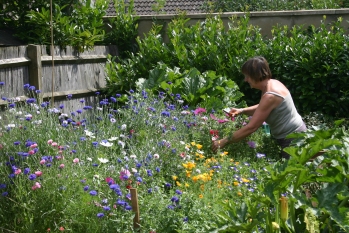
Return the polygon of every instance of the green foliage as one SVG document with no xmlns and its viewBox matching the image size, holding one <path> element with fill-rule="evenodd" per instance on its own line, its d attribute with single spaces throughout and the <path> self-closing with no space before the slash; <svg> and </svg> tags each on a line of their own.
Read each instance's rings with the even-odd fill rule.
<svg viewBox="0 0 349 233">
<path fill-rule="evenodd" d="M 229 12 L 252 11 L 271 11 L 294 10 L 299 10 L 322 9 L 334 9 L 342 7 L 345 7 L 345 5 L 342 1 L 336 0 L 289 0 L 275 1 L 261 0 L 263 1 L 251 0 L 247 1 L 239 0 L 235 1 L 227 0 L 214 1 L 206 0 L 203 6 L 203 9 L 208 12 Z"/>
<path fill-rule="evenodd" d="M 135 16 L 134 7 L 134 1 L 132 0 L 126 5 L 123 0 L 114 0 L 115 11 L 116 13 L 115 17 L 109 18 L 109 22 L 108 24 L 109 30 L 106 34 L 103 44 L 109 44 L 118 46 L 119 56 L 121 58 L 126 58 L 128 53 L 136 51 L 136 38 L 138 35 L 138 26 L 137 21 L 139 17 Z"/>
<path fill-rule="evenodd" d="M 209 109 L 222 109 L 226 106 L 232 106 L 242 97 L 242 93 L 238 91 L 238 87 L 233 81 L 221 76 L 217 76 L 214 71 L 208 71 L 201 73 L 195 68 L 185 70 L 182 74 L 179 68 L 171 69 L 162 63 L 158 63 L 157 67 L 149 72 L 149 78 L 145 80 L 142 84 L 138 86 L 141 89 L 151 90 L 154 92 L 162 90 L 172 94 L 174 99 L 176 98 L 175 94 L 180 94 L 185 102 L 186 103 L 193 107 L 200 106 Z"/>
<path fill-rule="evenodd" d="M 348 59 L 349 54 L 347 49 L 349 38 L 340 25 L 342 19 L 340 17 L 337 22 L 326 24 L 324 19 L 319 28 L 311 27 L 306 30 L 301 26 L 294 27 L 290 30 L 286 27 L 274 28 L 272 32 L 274 38 L 268 41 L 268 51 L 266 58 L 269 60 L 273 75 L 279 79 L 288 86 L 293 96 L 297 96 L 294 101 L 299 110 L 304 113 L 315 112 L 321 112 L 327 115 L 343 117 L 349 113 L 348 104 L 348 70 L 349 66 Z"/>
</svg>

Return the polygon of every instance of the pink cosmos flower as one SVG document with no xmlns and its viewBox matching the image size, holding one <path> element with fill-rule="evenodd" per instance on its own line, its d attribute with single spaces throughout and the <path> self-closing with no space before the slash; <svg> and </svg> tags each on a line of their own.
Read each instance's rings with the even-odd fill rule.
<svg viewBox="0 0 349 233">
<path fill-rule="evenodd" d="M 37 190 L 35 189 L 41 188 L 41 184 L 38 182 L 37 181 L 33 187 L 32 185 L 32 190 Z"/>
<path fill-rule="evenodd" d="M 31 150 L 27 153 L 30 155 L 31 155 L 35 154 L 35 151 L 33 150 Z"/>
<path fill-rule="evenodd" d="M 105 180 L 107 183 L 111 182 L 111 184 L 115 184 L 115 180 L 114 182 L 113 178 L 109 177 L 106 177 Z"/>
<path fill-rule="evenodd" d="M 183 158 L 185 158 L 186 154 L 183 152 L 179 155 Z"/>
<path fill-rule="evenodd" d="M 20 174 L 21 173 L 21 169 L 16 169 L 15 174 L 16 175 Z"/>
<path fill-rule="evenodd" d="M 38 146 L 35 142 L 34 144 L 30 145 L 30 148 L 36 148 Z"/>
<path fill-rule="evenodd" d="M 41 171 L 37 171 L 36 170 L 35 175 L 38 177 L 42 176 L 42 172 Z"/>
<path fill-rule="evenodd" d="M 45 161 L 44 159 L 40 161 L 41 166 L 42 165 L 46 163 L 46 159 Z"/>
<path fill-rule="evenodd" d="M 130 171 L 126 169 L 122 169 L 120 172 L 120 174 L 119 178 L 122 180 L 127 180 L 131 175 Z"/>
<path fill-rule="evenodd" d="M 202 108 L 197 108 L 194 112 L 195 116 L 196 115 L 206 112 L 206 109 Z"/>
<path fill-rule="evenodd" d="M 53 142 L 50 144 L 54 147 L 57 147 L 58 145 L 58 143 L 57 142 Z"/>
<path fill-rule="evenodd" d="M 58 153 L 61 154 L 64 152 L 61 150 L 59 150 Z"/>
<path fill-rule="evenodd" d="M 52 138 L 51 140 L 50 138 L 47 142 L 48 144 L 52 144 L 53 142 Z"/>
<path fill-rule="evenodd" d="M 59 168 L 63 169 L 65 165 L 63 164 L 61 164 L 60 163 Z"/>
<path fill-rule="evenodd" d="M 79 163 L 79 159 L 78 158 L 74 158 L 73 161 L 73 163 Z"/>
</svg>

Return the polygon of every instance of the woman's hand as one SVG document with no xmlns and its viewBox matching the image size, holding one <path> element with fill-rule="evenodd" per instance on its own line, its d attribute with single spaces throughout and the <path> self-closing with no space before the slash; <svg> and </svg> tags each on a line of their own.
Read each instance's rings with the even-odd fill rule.
<svg viewBox="0 0 349 233">
<path fill-rule="evenodd" d="M 212 141 L 212 150 L 215 154 L 219 149 L 221 149 L 226 146 L 227 142 L 228 141 L 224 138 L 220 140 L 216 140 Z"/>
<path fill-rule="evenodd" d="M 238 115 L 243 113 L 244 109 L 234 108 L 232 108 L 229 113 L 230 116 L 233 117 L 237 116 Z"/>
</svg>

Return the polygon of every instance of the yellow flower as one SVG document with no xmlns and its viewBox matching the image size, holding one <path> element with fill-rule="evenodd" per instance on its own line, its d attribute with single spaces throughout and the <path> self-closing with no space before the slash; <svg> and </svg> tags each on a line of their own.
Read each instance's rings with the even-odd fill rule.
<svg viewBox="0 0 349 233">
<path fill-rule="evenodd" d="M 246 183 L 251 182 L 247 179 L 243 178 L 242 179 L 241 178 L 242 182 Z"/>
<path fill-rule="evenodd" d="M 188 187 L 191 186 L 187 183 L 185 183 L 185 187 Z"/>
<path fill-rule="evenodd" d="M 187 178 L 191 177 L 191 171 L 186 170 L 186 177 L 189 177 Z"/>
<path fill-rule="evenodd" d="M 196 144 L 196 147 L 200 150 L 203 146 L 199 144 Z"/>
<path fill-rule="evenodd" d="M 200 188 L 203 192 L 205 187 L 202 183 L 202 185 L 200 185 Z"/>
<path fill-rule="evenodd" d="M 239 195 L 237 196 L 241 196 L 244 195 L 240 192 L 236 193 Z"/>
<path fill-rule="evenodd" d="M 235 165 L 239 165 L 239 162 L 235 162 Z"/>
<path fill-rule="evenodd" d="M 192 176 L 192 180 L 195 182 L 197 182 L 199 180 L 198 176 L 194 176 L 193 178 Z"/>
<path fill-rule="evenodd" d="M 272 226 L 273 230 L 278 230 L 280 227 L 278 223 L 274 222 L 272 222 Z"/>
<path fill-rule="evenodd" d="M 177 180 L 179 178 L 176 176 L 172 176 L 173 181 L 174 180 Z"/>
<path fill-rule="evenodd" d="M 222 184 L 222 180 L 218 180 L 218 182 L 217 180 L 218 184 L 222 185 L 220 184 Z"/>
<path fill-rule="evenodd" d="M 196 164 L 195 166 L 195 163 L 191 162 L 188 162 L 181 165 L 184 165 L 182 166 L 190 170 L 193 170 L 191 169 L 195 168 Z"/>
<path fill-rule="evenodd" d="M 194 146 L 197 144 L 195 142 L 191 142 L 191 145 Z"/>
<path fill-rule="evenodd" d="M 199 198 L 203 198 L 203 195 L 201 194 L 200 193 Z"/>
<path fill-rule="evenodd" d="M 234 187 L 235 186 L 239 186 L 239 182 L 235 182 L 237 181 L 233 182 Z"/>
<path fill-rule="evenodd" d="M 230 162 L 234 162 L 234 159 L 230 159 Z"/>
<path fill-rule="evenodd" d="M 178 181 L 176 181 L 176 185 L 178 186 L 182 186 L 182 184 Z"/>
</svg>

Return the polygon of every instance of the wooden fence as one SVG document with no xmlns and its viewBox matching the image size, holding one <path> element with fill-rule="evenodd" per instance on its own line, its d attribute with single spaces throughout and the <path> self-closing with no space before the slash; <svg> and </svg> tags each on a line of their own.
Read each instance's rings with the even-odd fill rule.
<svg viewBox="0 0 349 233">
<path fill-rule="evenodd" d="M 70 47 L 63 49 L 55 46 L 53 59 L 49 52 L 51 47 L 36 45 L 27 45 L 29 46 L 5 47 L 0 47 L 0 81 L 6 84 L 0 87 L 0 91 L 1 97 L 12 98 L 19 97 L 22 102 L 29 97 L 29 92 L 23 88 L 25 84 L 29 84 L 42 92 L 37 96 L 44 101 L 53 100 L 56 107 L 62 104 L 65 106 L 65 111 L 70 111 L 75 109 L 81 105 L 80 99 L 84 99 L 86 105 L 94 105 L 98 100 L 94 93 L 106 86 L 105 75 L 105 69 L 104 69 L 108 54 L 115 56 L 118 54 L 116 46 L 96 46 L 92 49 L 79 54 Z M 9 101 L 0 100 L 0 105 L 6 105 Z M 72 94 L 73 98 L 70 100 L 66 99 L 68 94 Z"/>
</svg>

